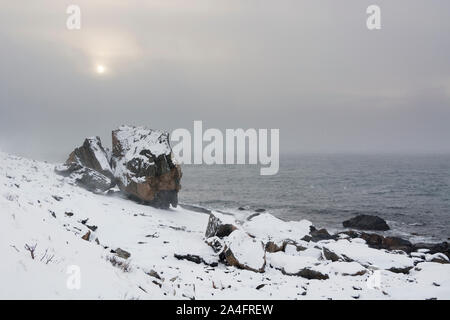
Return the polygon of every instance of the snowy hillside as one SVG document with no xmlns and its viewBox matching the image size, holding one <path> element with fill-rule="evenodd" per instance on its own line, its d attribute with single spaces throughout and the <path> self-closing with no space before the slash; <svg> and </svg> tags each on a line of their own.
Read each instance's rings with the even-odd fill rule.
<svg viewBox="0 0 450 320">
<path fill-rule="evenodd" d="M 415 299 L 450 299 L 450 267 L 445 257 L 427 254 L 426 251 L 407 254 L 369 248 L 361 238 L 309 242 L 301 240 L 309 231 L 310 222 L 284 222 L 268 214 L 262 214 L 246 221 L 235 221 L 232 216 L 215 215 L 233 226 L 232 233 L 224 237 L 213 236 L 206 241 L 205 234 L 210 216 L 204 213 L 189 211 L 181 208 L 162 210 L 138 204 L 117 195 L 95 194 L 70 183 L 69 179 L 54 174 L 54 165 L 0 153 L 0 257 L 0 299 L 9 299 L 274 299 Z M 265 246 L 271 240 L 275 246 L 288 238 L 293 241 L 284 243 L 283 250 L 266 251 Z M 221 253 L 238 260 L 236 267 L 224 264 Z M 220 250 L 221 245 L 229 248 L 228 253 Z M 443 263 L 428 262 L 436 258 Z"/>
</svg>

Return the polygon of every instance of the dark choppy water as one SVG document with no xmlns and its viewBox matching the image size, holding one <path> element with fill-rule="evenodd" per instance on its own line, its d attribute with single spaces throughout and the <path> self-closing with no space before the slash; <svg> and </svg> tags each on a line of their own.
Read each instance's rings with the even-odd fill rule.
<svg viewBox="0 0 450 320">
<path fill-rule="evenodd" d="M 239 206 L 248 205 L 252 208 L 264 208 L 274 215 L 287 220 L 308 219 L 318 226 L 336 230 L 342 227 L 342 221 L 358 213 L 375 214 L 387 220 L 393 229 L 393 234 L 405 236 L 417 241 L 429 238 L 436 240 L 446 240 L 450 235 L 450 155 L 302 155 L 281 157 L 279 174 L 272 176 L 260 176 L 258 166 L 183 166 L 182 189 L 180 193 L 180 202 L 200 205 L 209 208 L 235 212 Z"/>
</svg>

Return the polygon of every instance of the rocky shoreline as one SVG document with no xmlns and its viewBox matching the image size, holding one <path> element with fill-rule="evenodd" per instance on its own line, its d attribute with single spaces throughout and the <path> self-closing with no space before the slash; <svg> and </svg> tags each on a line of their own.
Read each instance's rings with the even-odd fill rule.
<svg viewBox="0 0 450 320">
<path fill-rule="evenodd" d="M 448 261 L 448 246 L 432 244 L 412 244 L 364 230 L 355 230 L 332 233 L 314 226 L 310 221 L 284 221 L 261 209 L 256 212 L 247 208 L 243 219 L 232 215 L 185 205 L 162 210 L 131 200 L 117 192 L 92 192 L 80 187 L 71 176 L 65 177 L 54 173 L 55 166 L 0 153 L 0 199 L 2 234 L 4 241 L 0 242 L 0 253 L 5 261 L 0 279 L 9 297 L 29 298 L 112 299 L 388 299 L 448 299 L 450 295 L 450 265 Z M 78 265 L 83 274 L 81 290 L 67 290 L 67 267 Z"/>
</svg>

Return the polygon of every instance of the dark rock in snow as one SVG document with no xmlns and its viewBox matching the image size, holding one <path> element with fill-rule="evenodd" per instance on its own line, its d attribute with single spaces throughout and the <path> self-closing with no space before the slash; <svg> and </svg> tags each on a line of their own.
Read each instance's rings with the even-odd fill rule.
<svg viewBox="0 0 450 320">
<path fill-rule="evenodd" d="M 267 209 L 259 208 L 255 210 L 255 212 L 260 213 L 267 211 L 265 210 Z"/>
<path fill-rule="evenodd" d="M 399 273 L 408 274 L 409 272 L 413 267 L 410 267 L 398 268 L 393 267 L 389 269 L 388 270 L 395 273 Z"/>
<path fill-rule="evenodd" d="M 235 230 L 238 228 L 232 224 L 223 222 L 224 217 L 223 215 L 211 213 L 209 219 L 205 235 L 206 238 L 217 236 L 217 237 L 221 238 L 225 237 L 229 235 Z"/>
<path fill-rule="evenodd" d="M 118 249 L 114 250 L 116 255 L 121 258 L 126 259 L 128 259 L 131 255 L 130 253 L 120 248 L 116 248 Z"/>
<path fill-rule="evenodd" d="M 254 213 L 250 215 L 246 218 L 247 221 L 251 221 L 254 217 L 258 216 L 262 213 Z"/>
<path fill-rule="evenodd" d="M 419 243 L 413 244 L 413 251 L 416 251 L 420 249 L 428 249 L 430 254 L 441 253 L 445 254 L 446 256 L 450 258 L 450 248 L 448 244 L 448 242 L 443 242 L 441 243 Z"/>
<path fill-rule="evenodd" d="M 273 253 L 281 251 L 283 251 L 283 245 L 281 245 L 281 246 L 272 241 L 270 241 L 266 243 L 265 248 L 266 252 Z"/>
<path fill-rule="evenodd" d="M 374 230 L 385 231 L 390 229 L 386 222 L 386 221 L 379 217 L 370 215 L 359 215 L 355 217 L 350 219 L 343 222 L 343 226 L 346 228 L 353 228 L 363 230 Z"/>
<path fill-rule="evenodd" d="M 315 279 L 320 280 L 325 280 L 329 279 L 329 276 L 318 271 L 313 270 L 309 268 L 303 268 L 305 269 L 301 269 L 299 272 L 295 273 L 288 273 L 284 270 L 285 269 L 281 270 L 283 274 L 287 275 L 296 276 L 300 276 L 307 279 L 311 280 Z"/>
<path fill-rule="evenodd" d="M 385 237 L 382 242 L 382 246 L 384 249 L 391 250 L 401 250 L 409 253 L 410 252 L 412 251 L 413 247 L 411 242 L 407 240 L 397 237 Z"/>
<path fill-rule="evenodd" d="M 317 241 L 334 239 L 337 237 L 330 235 L 326 229 L 321 229 L 319 230 L 314 230 L 310 232 L 311 237 L 310 241 L 317 242 Z"/>
<path fill-rule="evenodd" d="M 155 271 L 154 270 L 150 270 L 150 272 L 146 274 L 148 274 L 150 276 L 155 278 L 159 280 L 163 280 L 162 279 L 159 274 Z"/>
<path fill-rule="evenodd" d="M 216 262 L 209 263 L 207 262 L 201 257 L 197 255 L 188 254 L 182 255 L 178 254 L 174 254 L 174 257 L 179 260 L 185 260 L 193 262 L 197 264 L 198 264 L 202 263 L 212 267 L 214 267 L 218 266 L 218 263 Z"/>
<path fill-rule="evenodd" d="M 82 239 L 87 241 L 91 240 L 90 239 L 91 232 L 89 231 L 84 235 L 83 234 Z"/>
<path fill-rule="evenodd" d="M 92 231 L 96 232 L 95 231 L 99 228 L 98 227 L 94 225 L 90 226 L 91 225 L 86 225 L 86 227 Z"/>
<path fill-rule="evenodd" d="M 323 257 L 327 260 L 332 260 L 330 261 L 335 262 L 341 260 L 342 258 L 338 255 L 325 247 L 323 247 Z"/>
</svg>

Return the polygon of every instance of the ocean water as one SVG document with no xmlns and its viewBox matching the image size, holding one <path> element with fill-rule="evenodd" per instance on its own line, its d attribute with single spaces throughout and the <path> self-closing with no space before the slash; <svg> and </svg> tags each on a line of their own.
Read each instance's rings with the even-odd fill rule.
<svg viewBox="0 0 450 320">
<path fill-rule="evenodd" d="M 295 220 L 308 219 L 319 227 L 324 227 L 332 231 L 341 230 L 343 221 L 357 214 L 374 214 L 386 219 L 393 230 L 385 234 L 404 236 L 414 241 L 439 240 L 447 241 L 450 236 L 450 155 L 304 155 L 294 156 L 280 156 L 280 170 L 276 176 L 260 176 L 259 166 L 239 165 L 183 165 L 182 189 L 179 194 L 180 202 L 233 213 L 237 213 L 240 206 L 249 206 L 249 210 L 263 208 L 274 215 L 285 220 Z"/>
</svg>

